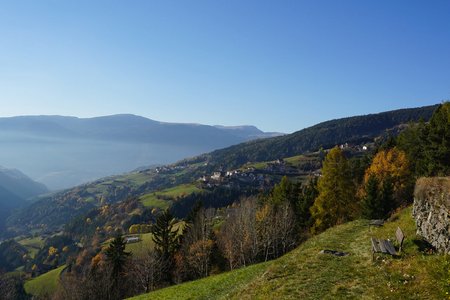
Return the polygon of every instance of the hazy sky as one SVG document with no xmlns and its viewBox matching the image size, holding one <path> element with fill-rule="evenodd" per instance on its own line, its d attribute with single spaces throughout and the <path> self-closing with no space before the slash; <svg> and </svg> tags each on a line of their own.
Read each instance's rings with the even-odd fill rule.
<svg viewBox="0 0 450 300">
<path fill-rule="evenodd" d="M 132 113 L 163 121 L 232 125 L 253 124 L 267 131 L 291 132 L 327 119 L 437 103 L 450 98 L 450 1 L 378 1 L 345 0 L 323 1 L 274 1 L 217 0 L 111 1 L 16 0 L 0 2 L 0 116 L 32 114 L 59 114 L 85 117 L 121 113 Z"/>
</svg>

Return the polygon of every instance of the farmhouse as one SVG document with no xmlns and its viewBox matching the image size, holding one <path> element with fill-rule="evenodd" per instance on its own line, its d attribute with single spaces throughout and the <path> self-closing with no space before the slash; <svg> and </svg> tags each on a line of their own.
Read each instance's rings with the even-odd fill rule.
<svg viewBox="0 0 450 300">
<path fill-rule="evenodd" d="M 139 237 L 135 236 L 131 237 L 127 237 L 126 236 L 125 241 L 128 245 L 130 243 L 134 243 L 139 242 L 140 238 L 139 240 Z"/>
</svg>

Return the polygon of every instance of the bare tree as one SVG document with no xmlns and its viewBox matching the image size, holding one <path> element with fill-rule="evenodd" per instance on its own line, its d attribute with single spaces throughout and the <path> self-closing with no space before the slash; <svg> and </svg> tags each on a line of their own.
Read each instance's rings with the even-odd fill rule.
<svg viewBox="0 0 450 300">
<path fill-rule="evenodd" d="M 241 203 L 236 207 L 228 209 L 227 214 L 227 218 L 224 224 L 222 225 L 218 239 L 219 247 L 227 260 L 230 269 L 248 265 L 255 262 L 258 254 L 258 247 L 259 243 L 255 221 L 256 205 L 256 199 L 252 198 L 248 198 L 241 201 Z"/>
<path fill-rule="evenodd" d="M 180 253 L 178 254 L 183 258 L 179 258 L 178 266 L 179 274 L 182 279 L 193 279 L 208 276 L 210 271 L 211 255 L 213 250 L 214 244 L 212 228 L 216 210 L 200 208 L 196 215 L 194 217 L 192 222 L 188 224 L 183 239 Z"/>
<path fill-rule="evenodd" d="M 136 258 L 132 260 L 131 272 L 131 276 L 133 279 L 134 294 L 142 293 L 146 293 L 154 290 L 160 286 L 163 275 L 163 261 L 161 257 L 152 249 L 148 249 L 145 254 Z"/>
</svg>

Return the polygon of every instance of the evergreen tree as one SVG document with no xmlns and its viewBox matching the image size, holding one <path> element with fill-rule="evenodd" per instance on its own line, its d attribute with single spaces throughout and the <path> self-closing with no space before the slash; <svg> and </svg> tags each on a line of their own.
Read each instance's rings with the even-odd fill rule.
<svg viewBox="0 0 450 300">
<path fill-rule="evenodd" d="M 105 252 L 106 260 L 111 263 L 113 276 L 118 276 L 124 271 L 126 263 L 131 253 L 125 251 L 126 243 L 122 236 L 119 233 L 110 244 Z"/>
<path fill-rule="evenodd" d="M 158 255 L 163 262 L 166 276 L 165 280 L 171 281 L 171 274 L 173 270 L 174 264 L 174 257 L 175 253 L 179 247 L 179 236 L 177 230 L 174 229 L 175 222 L 174 218 L 168 210 L 167 210 L 157 217 L 157 218 L 151 229 L 152 237 Z"/>
<path fill-rule="evenodd" d="M 277 206 L 282 204 L 288 202 L 292 205 L 294 205 L 297 200 L 297 189 L 295 185 L 286 177 L 288 176 L 283 176 L 283 177 L 278 185 L 277 183 L 272 190 L 271 195 L 270 193 L 269 201 L 272 205 Z"/>
<path fill-rule="evenodd" d="M 362 202 L 362 214 L 363 218 L 370 219 L 378 219 L 383 217 L 384 213 L 384 208 L 378 193 L 378 186 L 379 184 L 377 178 L 373 175 L 371 175 L 365 185 L 365 196 Z"/>
<path fill-rule="evenodd" d="M 425 149 L 425 153 L 426 175 L 431 176 L 444 176 L 450 174 L 450 102 L 446 102 L 438 107 L 430 120 L 427 133 L 427 141 Z"/>
<path fill-rule="evenodd" d="M 413 165 L 413 171 L 416 177 L 423 176 L 443 176 L 450 175 L 450 102 L 445 102 L 436 109 L 431 118 L 429 123 L 425 124 L 422 120 L 419 124 L 412 125 L 398 136 L 398 147 L 402 150 L 406 152 L 409 159 Z"/>
<path fill-rule="evenodd" d="M 385 217 L 394 209 L 395 209 L 396 204 L 394 198 L 394 186 L 393 179 L 389 176 L 387 176 L 382 183 L 380 194 L 381 211 L 382 213 L 381 217 Z"/>
<path fill-rule="evenodd" d="M 351 176 L 348 162 L 341 149 L 335 146 L 328 154 L 323 164 L 322 175 L 318 182 L 318 188 L 319 194 L 314 203 L 311 209 L 311 215 L 314 220 L 314 224 L 312 230 L 314 232 L 319 232 L 337 224 L 340 224 L 349 220 L 354 212 L 354 197 L 355 191 Z"/>
<path fill-rule="evenodd" d="M 409 162 L 410 162 L 412 171 L 416 176 L 420 176 L 426 173 L 426 169 L 424 153 L 424 149 L 427 143 L 426 139 L 427 135 L 426 129 L 426 125 L 422 119 L 420 122 L 416 124 L 413 123 L 408 125 L 408 128 L 403 131 L 398 137 L 397 140 L 398 148 L 406 153 Z"/>
<path fill-rule="evenodd" d="M 112 287 L 111 291 L 111 298 L 116 299 L 121 299 L 123 295 L 122 294 L 122 287 L 124 282 L 120 278 L 124 277 L 124 273 L 129 257 L 131 253 L 125 251 L 126 243 L 120 234 L 117 234 L 116 236 L 105 251 L 106 261 L 110 263 L 111 269 L 111 283 Z"/>
<path fill-rule="evenodd" d="M 296 209 L 296 213 L 299 226 L 301 229 L 305 229 L 309 228 L 312 224 L 311 223 L 311 214 L 310 210 L 313 204 L 319 193 L 317 187 L 317 178 L 311 178 L 306 185 L 299 187 L 300 191 L 298 195 L 298 199 Z"/>
</svg>

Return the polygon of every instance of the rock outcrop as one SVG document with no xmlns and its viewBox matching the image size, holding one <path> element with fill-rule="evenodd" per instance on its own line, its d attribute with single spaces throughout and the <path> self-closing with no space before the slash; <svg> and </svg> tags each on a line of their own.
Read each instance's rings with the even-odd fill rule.
<svg viewBox="0 0 450 300">
<path fill-rule="evenodd" d="M 417 227 L 417 233 L 422 236 L 440 252 L 446 253 L 450 253 L 450 177 L 437 177 L 433 178 L 422 178 L 417 181 L 414 194 L 414 198 L 413 215 L 415 219 Z"/>
</svg>

